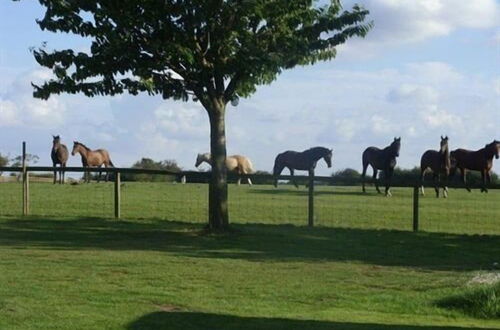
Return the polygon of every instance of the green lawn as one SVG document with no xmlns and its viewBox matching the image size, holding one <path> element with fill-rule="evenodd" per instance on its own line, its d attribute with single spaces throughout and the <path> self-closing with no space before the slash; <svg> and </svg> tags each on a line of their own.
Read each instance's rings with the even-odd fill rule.
<svg viewBox="0 0 500 330">
<path fill-rule="evenodd" d="M 394 188 L 394 198 L 387 198 L 374 194 L 360 195 L 357 188 L 323 187 L 318 191 L 316 201 L 316 228 L 307 228 L 307 190 L 285 187 L 275 190 L 265 186 L 230 186 L 230 201 L 234 232 L 224 235 L 209 235 L 202 232 L 206 211 L 206 185 L 126 184 L 122 188 L 122 221 L 113 220 L 113 184 L 56 186 L 41 183 L 31 184 L 31 217 L 20 218 L 20 185 L 1 183 L 0 191 L 0 329 L 354 329 L 358 330 L 379 329 L 500 329 L 500 319 L 479 319 L 460 309 L 448 309 L 439 302 L 458 296 L 478 285 L 468 282 L 479 274 L 497 274 L 500 261 L 500 192 L 484 194 L 452 190 L 448 200 L 427 196 L 421 199 L 422 233 L 411 233 L 412 190 Z"/>
</svg>

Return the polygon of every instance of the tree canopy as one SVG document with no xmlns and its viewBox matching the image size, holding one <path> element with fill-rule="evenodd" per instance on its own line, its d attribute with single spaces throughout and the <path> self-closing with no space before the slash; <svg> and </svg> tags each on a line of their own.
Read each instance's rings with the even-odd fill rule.
<svg viewBox="0 0 500 330">
<path fill-rule="evenodd" d="M 364 36 L 372 24 L 362 24 L 368 11 L 356 5 L 349 11 L 343 11 L 339 0 L 331 0 L 328 5 L 320 6 L 313 0 L 170 0 L 38 0 L 47 9 L 44 17 L 37 22 L 43 30 L 76 34 L 91 39 L 90 53 L 74 51 L 70 49 L 50 51 L 43 48 L 33 51 L 38 64 L 52 69 L 56 78 L 40 86 L 35 86 L 35 96 L 46 99 L 52 94 L 65 93 L 83 93 L 88 96 L 118 94 L 127 91 L 134 95 L 140 92 L 159 94 L 166 98 L 187 100 L 192 95 L 201 101 L 206 108 L 211 106 L 214 101 L 227 103 L 235 98 L 249 96 L 258 85 L 272 82 L 282 70 L 331 59 L 336 55 L 335 47 L 353 36 Z"/>
</svg>

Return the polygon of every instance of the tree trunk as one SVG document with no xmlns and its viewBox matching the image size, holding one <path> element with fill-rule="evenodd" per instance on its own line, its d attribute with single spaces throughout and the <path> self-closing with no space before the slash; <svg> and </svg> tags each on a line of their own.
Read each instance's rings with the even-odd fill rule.
<svg viewBox="0 0 500 330">
<path fill-rule="evenodd" d="M 214 230 L 222 230 L 227 229 L 229 225 L 228 206 L 227 170 L 225 165 L 226 157 L 225 117 L 225 105 L 219 107 L 215 107 L 209 112 L 210 126 L 210 134 L 212 165 L 212 173 L 209 188 L 209 219 L 208 228 Z"/>
</svg>

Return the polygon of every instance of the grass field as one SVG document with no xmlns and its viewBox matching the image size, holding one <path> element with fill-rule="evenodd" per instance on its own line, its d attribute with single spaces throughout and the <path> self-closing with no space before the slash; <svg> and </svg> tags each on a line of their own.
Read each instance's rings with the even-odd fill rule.
<svg viewBox="0 0 500 330">
<path fill-rule="evenodd" d="M 20 217 L 21 188 L 19 184 L 1 183 L 0 191 L 0 329 L 357 329 L 500 329 L 500 317 L 480 318 L 461 308 L 450 308 L 442 303 L 486 285 L 474 284 L 472 279 L 498 277 L 500 258 L 500 194 L 496 191 L 484 194 L 452 190 L 448 200 L 427 196 L 421 199 L 421 233 L 411 233 L 412 190 L 394 187 L 394 198 L 385 198 L 375 194 L 359 195 L 358 188 L 320 187 L 316 197 L 316 228 L 307 228 L 307 191 L 284 186 L 277 190 L 264 186 L 230 186 L 231 215 L 234 232 L 224 235 L 207 235 L 202 230 L 206 215 L 207 186 L 125 183 L 122 187 L 122 220 L 113 220 L 113 184 L 101 184 L 56 186 L 37 182 L 31 185 L 31 217 Z"/>
</svg>

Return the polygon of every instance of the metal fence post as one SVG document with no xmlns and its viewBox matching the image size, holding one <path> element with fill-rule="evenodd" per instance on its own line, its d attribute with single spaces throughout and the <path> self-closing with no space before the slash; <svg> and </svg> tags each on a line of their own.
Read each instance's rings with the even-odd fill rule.
<svg viewBox="0 0 500 330">
<path fill-rule="evenodd" d="M 308 224 L 310 227 L 314 226 L 314 175 L 313 173 L 309 173 L 309 182 L 308 187 L 309 191 L 308 196 Z"/>
<path fill-rule="evenodd" d="M 115 217 L 116 219 L 120 219 L 121 215 L 121 195 L 120 186 L 121 186 L 120 182 L 121 180 L 119 171 L 116 171 L 115 174 L 114 193 L 114 199 Z"/>
<path fill-rule="evenodd" d="M 413 190 L 413 231 L 416 232 L 418 231 L 419 227 L 419 190 L 418 186 L 415 186 Z"/>
</svg>

